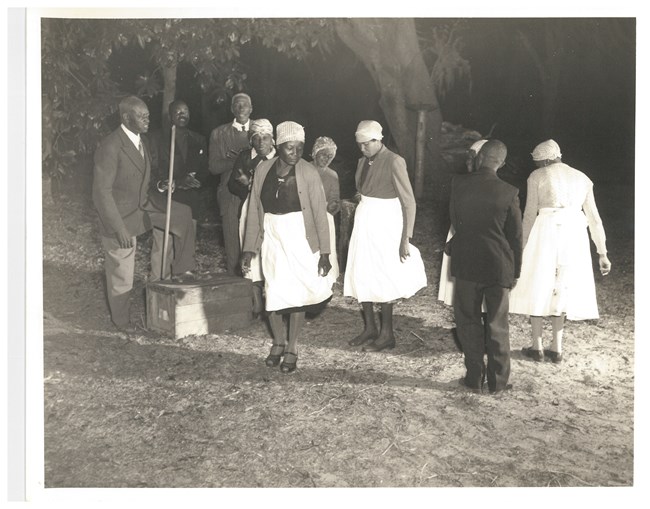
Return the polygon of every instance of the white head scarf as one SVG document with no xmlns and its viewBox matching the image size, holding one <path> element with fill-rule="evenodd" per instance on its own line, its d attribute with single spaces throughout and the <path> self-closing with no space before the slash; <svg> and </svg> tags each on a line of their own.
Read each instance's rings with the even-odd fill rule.
<svg viewBox="0 0 650 509">
<path fill-rule="evenodd" d="M 382 130 L 382 126 L 378 122 L 371 120 L 364 120 L 359 123 L 355 135 L 356 140 L 358 143 L 362 143 L 373 140 L 381 140 L 383 137 Z"/>
<path fill-rule="evenodd" d="M 474 151 L 476 155 L 477 154 L 478 154 L 480 150 L 485 143 L 489 140 L 483 139 L 481 139 L 472 144 L 469 150 Z"/>
<path fill-rule="evenodd" d="M 562 156 L 559 146 L 554 140 L 550 139 L 537 145 L 531 154 L 533 160 L 535 161 L 554 160 Z"/>
</svg>

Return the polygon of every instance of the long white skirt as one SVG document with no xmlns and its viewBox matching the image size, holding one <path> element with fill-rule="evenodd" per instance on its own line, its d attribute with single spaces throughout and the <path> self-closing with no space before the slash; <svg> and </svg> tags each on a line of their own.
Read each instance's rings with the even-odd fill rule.
<svg viewBox="0 0 650 509">
<path fill-rule="evenodd" d="M 265 280 L 266 311 L 274 311 L 322 303 L 332 295 L 332 287 L 334 280 L 330 272 L 325 278 L 318 275 L 318 262 L 320 258 L 320 251 L 313 253 L 306 238 L 306 234 L 302 212 L 294 212 L 289 214 L 277 215 L 266 213 L 264 217 L 264 238 L 261 249 L 262 268 Z"/>
<path fill-rule="evenodd" d="M 453 300 L 455 279 L 451 274 L 451 269 L 450 258 L 443 250 L 443 256 L 441 265 L 441 269 L 439 285 L 438 300 L 442 301 L 445 305 L 453 306 Z M 446 241 L 447 243 L 453 236 L 453 227 L 450 228 Z"/>
<path fill-rule="evenodd" d="M 254 254 L 250 264 L 250 270 L 242 275 L 245 277 L 255 282 L 263 281 L 262 265 L 258 254 Z M 250 194 L 246 198 L 242 206 L 241 216 L 239 222 L 239 229 L 240 247 L 243 247 L 243 243 L 245 235 L 245 227 L 248 210 Z"/>
<path fill-rule="evenodd" d="M 344 295 L 354 297 L 360 302 L 388 302 L 413 296 L 416 292 L 427 285 L 427 281 L 423 262 L 419 250 L 409 243 L 410 256 L 403 263 L 400 259 L 399 250 L 403 228 L 402 209 L 399 199 L 382 199 L 363 196 L 355 212 L 354 225 L 350 241 L 344 281 Z"/>
<path fill-rule="evenodd" d="M 334 216 L 328 212 L 327 215 L 329 228 L 330 238 L 330 247 L 331 251 L 330 258 L 330 262 L 332 267 L 328 276 L 331 275 L 333 282 L 337 280 L 339 276 L 339 267 L 336 248 L 336 232 L 335 227 Z"/>
<path fill-rule="evenodd" d="M 521 276 L 515 287 L 510 293 L 510 313 L 537 316 L 558 316 L 564 312 L 569 320 L 595 319 L 599 317 L 597 306 L 595 287 L 586 218 L 580 209 L 571 209 L 541 208 L 538 214 L 523 252 Z"/>
</svg>

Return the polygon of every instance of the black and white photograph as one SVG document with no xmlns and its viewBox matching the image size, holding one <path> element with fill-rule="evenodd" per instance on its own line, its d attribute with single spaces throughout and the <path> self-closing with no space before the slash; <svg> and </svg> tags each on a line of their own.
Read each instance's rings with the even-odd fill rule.
<svg viewBox="0 0 650 509">
<path fill-rule="evenodd" d="M 471 3 L 457 7 L 405 3 L 404 10 L 354 5 L 313 6 L 251 2 L 227 7 L 109 7 L 9 9 L 9 108 L 7 154 L 22 186 L 13 197 L 8 169 L 7 323 L 17 328 L 8 343 L 8 500 L 44 503 L 166 500 L 186 504 L 194 494 L 209 502 L 352 504 L 502 503 L 561 504 L 596 501 L 637 507 L 647 464 L 644 321 L 635 290 L 642 280 L 635 262 L 636 212 L 643 212 L 644 106 L 644 18 L 624 1 L 618 9 L 577 9 L 552 1 L 547 9 Z M 11 129 L 13 114 L 25 116 Z"/>
</svg>

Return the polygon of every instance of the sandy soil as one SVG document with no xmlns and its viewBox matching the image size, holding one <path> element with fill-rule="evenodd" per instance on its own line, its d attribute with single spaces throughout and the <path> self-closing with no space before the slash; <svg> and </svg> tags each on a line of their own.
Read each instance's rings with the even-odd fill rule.
<svg viewBox="0 0 650 509">
<path fill-rule="evenodd" d="M 613 270 L 608 278 L 596 277 L 600 320 L 568 323 L 565 335 L 565 361 L 560 364 L 530 362 L 519 353 L 529 340 L 529 325 L 524 317 L 511 316 L 512 376 L 513 390 L 496 396 L 471 394 L 457 384 L 464 372 L 463 361 L 453 337 L 453 312 L 436 300 L 442 244 L 447 225 L 434 224 L 432 207 L 420 205 L 414 242 L 423 253 L 430 285 L 416 296 L 396 306 L 397 348 L 380 354 L 364 353 L 346 343 L 362 326 L 358 305 L 342 296 L 340 285 L 325 311 L 308 322 L 302 334 L 298 371 L 289 376 L 263 366 L 271 338 L 263 320 L 233 332 L 174 340 L 146 331 L 134 340 L 125 339 L 111 327 L 103 294 L 102 254 L 93 213 L 86 197 L 69 194 L 57 205 L 44 201 L 44 343 L 45 487 L 483 487 L 632 486 L 634 482 L 634 232 L 630 188 L 607 186 L 596 195 L 605 221 Z M 218 228 L 199 227 L 200 267 L 214 271 L 223 271 Z M 144 325 L 144 292 L 150 239 L 140 238 L 133 315 Z"/>
</svg>

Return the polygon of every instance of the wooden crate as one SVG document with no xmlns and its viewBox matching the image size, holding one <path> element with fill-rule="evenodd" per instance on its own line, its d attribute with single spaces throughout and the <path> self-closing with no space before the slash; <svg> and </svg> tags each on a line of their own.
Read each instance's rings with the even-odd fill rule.
<svg viewBox="0 0 650 509">
<path fill-rule="evenodd" d="M 146 288 L 146 308 L 148 328 L 178 339 L 190 335 L 202 335 L 240 328 L 249 325 L 252 319 L 252 283 L 249 279 L 221 274 L 214 274 L 209 279 L 188 283 L 178 283 L 170 281 L 159 281 L 148 284 Z"/>
</svg>

